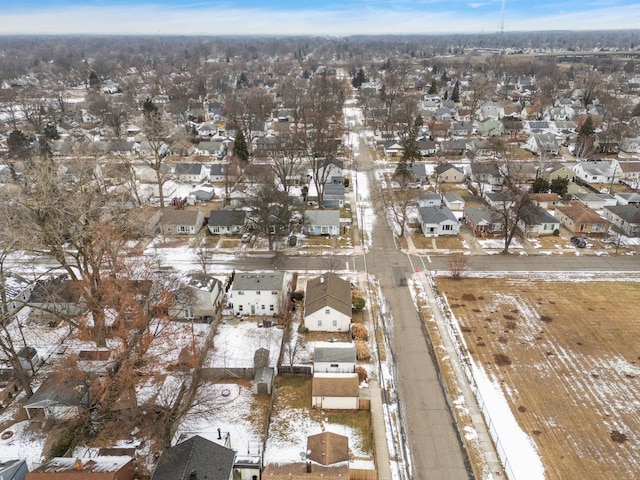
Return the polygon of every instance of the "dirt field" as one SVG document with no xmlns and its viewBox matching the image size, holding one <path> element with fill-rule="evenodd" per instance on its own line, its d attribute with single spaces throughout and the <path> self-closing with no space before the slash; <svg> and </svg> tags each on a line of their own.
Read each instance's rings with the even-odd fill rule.
<svg viewBox="0 0 640 480">
<path fill-rule="evenodd" d="M 477 364 L 483 366 L 490 379 L 500 385 L 520 426 L 534 441 L 545 468 L 547 479 L 593 478 L 604 479 L 637 479 L 640 467 L 640 317 L 636 306 L 640 303 L 640 278 L 624 281 L 585 279 L 549 281 L 520 277 L 515 279 L 469 278 L 457 282 L 439 277 L 438 286 L 460 327 L 469 353 Z"/>
</svg>

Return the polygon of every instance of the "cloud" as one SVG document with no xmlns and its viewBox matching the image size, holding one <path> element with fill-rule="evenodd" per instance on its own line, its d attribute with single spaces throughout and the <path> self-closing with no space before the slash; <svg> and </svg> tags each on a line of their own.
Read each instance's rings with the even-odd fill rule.
<svg viewBox="0 0 640 480">
<path fill-rule="evenodd" d="M 325 35 L 386 34 L 473 33 L 497 30 L 498 12 L 481 12 L 468 10 L 469 5 L 481 6 L 481 2 L 470 4 L 465 8 L 442 7 L 420 8 L 407 3 L 374 4 L 353 6 L 340 6 L 291 10 L 275 10 L 268 8 L 235 8 L 222 5 L 212 6 L 208 2 L 195 0 L 190 6 L 198 4 L 198 8 L 183 8 L 148 5 L 91 6 L 15 12 L 4 11 L 0 34 L 155 34 L 178 35 Z M 508 8 L 505 15 L 505 31 L 614 29 L 635 28 L 640 24 L 640 4 L 623 7 L 604 7 L 590 10 L 578 9 L 556 13 L 552 10 L 536 15 L 520 13 Z"/>
</svg>

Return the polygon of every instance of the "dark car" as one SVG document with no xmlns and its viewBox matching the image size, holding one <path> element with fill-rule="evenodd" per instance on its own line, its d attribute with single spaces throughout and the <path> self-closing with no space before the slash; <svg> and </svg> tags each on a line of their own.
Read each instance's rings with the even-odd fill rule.
<svg viewBox="0 0 640 480">
<path fill-rule="evenodd" d="M 588 245 L 586 241 L 583 237 L 574 236 L 569 240 L 578 248 L 584 248 Z"/>
</svg>

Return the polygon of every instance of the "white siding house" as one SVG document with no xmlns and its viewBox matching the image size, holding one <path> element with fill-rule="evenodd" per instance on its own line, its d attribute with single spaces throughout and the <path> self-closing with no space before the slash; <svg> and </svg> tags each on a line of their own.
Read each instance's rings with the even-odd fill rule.
<svg viewBox="0 0 640 480">
<path fill-rule="evenodd" d="M 312 382 L 312 408 L 323 409 L 343 409 L 357 410 L 359 407 L 359 380 L 357 373 L 318 373 L 314 375 Z"/>
<path fill-rule="evenodd" d="M 304 315 L 304 326 L 311 331 L 321 331 L 344 332 L 348 331 L 352 320 L 351 295 L 350 283 L 336 275 L 331 273 L 327 273 L 321 276 L 308 281 L 305 294 Z"/>
<path fill-rule="evenodd" d="M 258 273 L 236 273 L 233 282 L 231 290 L 231 296 L 233 307 L 234 315 L 267 315 L 274 316 L 279 314 L 282 295 L 286 293 L 284 283 L 284 274 L 280 272 L 262 272 Z"/>
</svg>

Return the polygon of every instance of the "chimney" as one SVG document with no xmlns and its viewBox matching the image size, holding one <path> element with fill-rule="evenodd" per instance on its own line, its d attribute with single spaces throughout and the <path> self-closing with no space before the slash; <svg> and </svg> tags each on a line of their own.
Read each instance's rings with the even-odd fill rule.
<svg viewBox="0 0 640 480">
<path fill-rule="evenodd" d="M 221 433 L 221 429 L 219 428 L 217 428 L 218 438 L 218 440 L 221 440 L 222 438 Z"/>
<path fill-rule="evenodd" d="M 321 275 L 320 280 L 320 284 L 323 284 L 325 280 L 323 275 L 322 277 Z"/>
<path fill-rule="evenodd" d="M 193 471 L 192 469 L 189 476 L 189 480 L 197 480 L 197 472 L 194 468 Z"/>
<path fill-rule="evenodd" d="M 306 473 L 311 473 L 312 471 L 311 467 L 311 463 L 312 462 L 308 461 L 306 463 Z"/>
<path fill-rule="evenodd" d="M 74 464 L 73 468 L 78 471 L 82 471 L 83 469 L 83 463 L 81 459 L 79 458 L 77 458 L 74 463 Z"/>
</svg>

